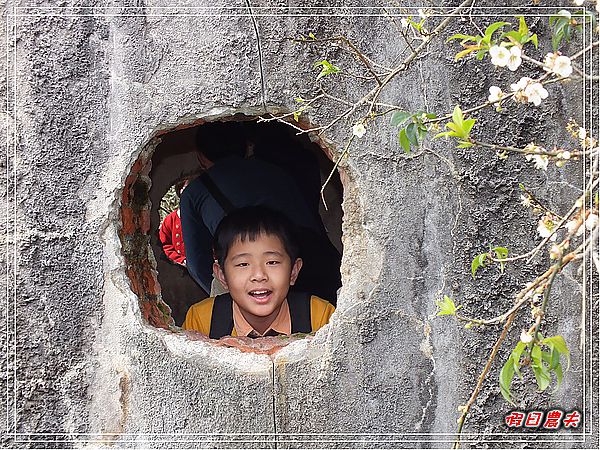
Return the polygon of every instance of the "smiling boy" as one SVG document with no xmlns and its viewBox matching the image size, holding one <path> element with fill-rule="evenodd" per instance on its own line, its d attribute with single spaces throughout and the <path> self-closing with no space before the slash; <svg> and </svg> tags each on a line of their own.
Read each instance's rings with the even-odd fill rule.
<svg viewBox="0 0 600 450">
<path fill-rule="evenodd" d="M 226 216 L 216 229 L 213 247 L 215 258 L 213 269 L 215 275 L 230 293 L 206 299 L 189 307 L 183 329 L 197 331 L 216 339 L 227 335 L 256 337 L 298 333 L 309 333 L 317 330 L 327 323 L 335 308 L 328 302 L 316 296 L 297 292 L 290 292 L 290 286 L 294 285 L 302 266 L 293 232 L 293 226 L 283 214 L 264 207 L 257 206 L 239 209 Z"/>
</svg>

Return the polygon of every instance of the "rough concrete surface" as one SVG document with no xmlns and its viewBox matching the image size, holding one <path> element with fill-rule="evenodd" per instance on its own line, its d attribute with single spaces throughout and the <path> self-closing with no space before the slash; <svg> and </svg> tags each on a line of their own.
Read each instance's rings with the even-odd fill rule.
<svg viewBox="0 0 600 450">
<path fill-rule="evenodd" d="M 311 32 L 320 37 L 344 34 L 373 59 L 390 66 L 398 63 L 404 46 L 386 16 L 357 16 L 349 9 L 285 9 L 303 6 L 360 6 L 360 2 L 206 1 L 138 1 L 64 2 L 6 1 L 7 68 L 0 71 L 0 85 L 8 106 L 0 145 L 3 195 L 1 283 L 7 299 L 2 309 L 2 368 L 6 407 L 1 410 L 5 448 L 81 448 L 314 447 L 441 448 L 450 446 L 456 429 L 457 407 L 465 403 L 500 330 L 469 331 L 448 318 L 435 318 L 435 300 L 448 293 L 472 316 L 493 317 L 510 307 L 514 293 L 545 263 L 542 259 L 524 268 L 510 267 L 502 277 L 492 268 L 475 281 L 470 278 L 470 260 L 491 245 L 510 243 L 511 251 L 525 251 L 534 245 L 536 219 L 520 206 L 518 183 L 524 181 L 553 207 L 564 208 L 580 186 L 581 175 L 551 167 L 544 174 L 522 159 L 499 160 L 491 150 L 456 150 L 442 139 L 429 144 L 430 151 L 411 158 L 403 155 L 394 132 L 386 121 L 373 125 L 341 165 L 344 194 L 342 287 L 332 322 L 310 339 L 294 342 L 272 357 L 190 340 L 183 334 L 154 328 L 145 323 L 125 272 L 118 233 L 121 190 L 132 165 L 153 137 L 178 126 L 242 114 L 253 116 L 295 109 L 294 97 L 308 92 L 316 73 L 311 64 L 325 57 L 342 63 L 353 58 L 334 49 L 295 45 L 288 38 Z M 455 104 L 474 105 L 487 96 L 488 85 L 511 82 L 511 74 L 471 60 L 455 63 L 444 40 L 452 34 L 470 29 L 468 20 L 456 20 L 419 60 L 393 82 L 380 101 L 404 105 L 407 110 L 449 111 Z M 537 394 L 530 383 L 514 386 L 519 410 L 558 408 L 582 410 L 598 399 L 589 392 L 590 377 L 597 381 L 597 360 L 590 371 L 590 341 L 598 336 L 587 332 L 586 352 L 580 352 L 581 277 L 574 269 L 558 285 L 547 333 L 564 335 L 572 354 L 572 367 L 558 392 Z M 517 435 L 503 426 L 503 418 L 512 408 L 501 397 L 497 381 L 500 364 L 495 364 L 466 424 L 465 447 L 594 447 L 598 442 L 597 411 L 586 410 L 589 431 Z M 478 112 L 479 128 L 489 140 L 508 135 L 507 145 L 526 145 L 534 134 L 556 143 L 569 116 L 581 119 L 581 91 L 568 85 L 552 87 L 550 97 L 539 109 L 520 107 L 493 117 Z M 316 140 L 338 158 L 353 122 L 339 122 Z M 356 101 L 368 90 L 364 82 L 342 77 L 331 92 Z M 313 124 L 329 123 L 341 109 L 334 103 L 304 115 Z M 516 323 L 508 341 L 514 344 L 526 320 Z M 545 19 L 532 19 L 539 34 L 547 32 Z M 502 362 L 513 347 L 506 342 L 499 355 Z M 483 26 L 496 18 L 475 17 Z"/>
</svg>

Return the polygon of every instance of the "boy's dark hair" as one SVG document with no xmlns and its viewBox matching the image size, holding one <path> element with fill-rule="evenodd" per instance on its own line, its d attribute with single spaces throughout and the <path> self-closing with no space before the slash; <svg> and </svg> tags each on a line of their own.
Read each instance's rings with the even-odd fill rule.
<svg viewBox="0 0 600 450">
<path fill-rule="evenodd" d="M 237 209 L 222 219 L 214 234 L 213 247 L 214 256 L 220 266 L 224 269 L 224 261 L 232 245 L 240 238 L 243 243 L 247 240 L 254 241 L 262 234 L 273 235 L 279 238 L 282 242 L 285 250 L 293 263 L 298 258 L 299 252 L 296 235 L 296 229 L 292 222 L 282 213 L 263 206 L 253 206 Z"/>
<path fill-rule="evenodd" d="M 237 156 L 244 157 L 246 152 L 246 136 L 243 128 L 239 122 L 220 122 L 210 122 L 199 126 L 196 133 L 196 141 L 197 151 L 213 162 L 232 156 Z"/>
</svg>

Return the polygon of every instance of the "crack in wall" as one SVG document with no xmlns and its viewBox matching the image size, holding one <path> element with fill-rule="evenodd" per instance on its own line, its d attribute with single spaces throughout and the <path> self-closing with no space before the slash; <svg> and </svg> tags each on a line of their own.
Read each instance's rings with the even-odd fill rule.
<svg viewBox="0 0 600 450">
<path fill-rule="evenodd" d="M 266 99 L 266 90 L 263 63 L 262 46 L 259 32 L 257 22 L 252 10 L 252 7 L 249 0 L 244 0 L 248 8 L 255 32 L 257 43 L 258 48 L 259 68 L 261 83 L 261 99 L 264 110 L 267 112 Z"/>
<path fill-rule="evenodd" d="M 277 394 L 276 389 L 276 367 L 275 362 L 272 358 L 272 409 L 273 415 L 272 417 L 273 421 L 274 443 L 274 448 L 277 449 L 278 445 L 277 417 L 277 413 L 276 406 L 277 402 L 276 397 Z"/>
</svg>

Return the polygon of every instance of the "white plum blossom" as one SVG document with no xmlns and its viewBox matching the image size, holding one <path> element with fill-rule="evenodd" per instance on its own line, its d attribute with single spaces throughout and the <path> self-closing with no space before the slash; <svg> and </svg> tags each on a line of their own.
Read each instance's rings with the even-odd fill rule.
<svg viewBox="0 0 600 450">
<path fill-rule="evenodd" d="M 366 128 L 362 122 L 356 123 L 353 127 L 352 132 L 353 130 L 353 135 L 359 138 L 361 138 L 365 135 L 366 131 Z"/>
<path fill-rule="evenodd" d="M 532 201 L 531 196 L 527 195 L 528 196 L 521 194 L 520 197 L 521 201 L 521 205 L 525 207 L 531 207 L 532 205 Z"/>
<path fill-rule="evenodd" d="M 546 90 L 541 83 L 536 82 L 528 84 L 524 91 L 524 94 L 527 98 L 528 102 L 532 103 L 536 106 L 540 105 L 543 99 L 546 99 L 549 95 L 547 90 Z"/>
<path fill-rule="evenodd" d="M 552 241 L 556 240 L 556 233 L 552 234 L 556 225 L 553 216 L 549 214 L 545 214 L 538 222 L 537 230 L 538 234 L 543 238 L 549 238 L 549 236 Z"/>
<path fill-rule="evenodd" d="M 509 49 L 505 47 L 496 45 L 489 48 L 489 53 L 491 57 L 491 61 L 493 65 L 500 67 L 508 67 L 510 71 L 515 71 L 520 65 L 522 61 L 522 54 L 521 49 L 517 46 L 513 46 Z"/>
<path fill-rule="evenodd" d="M 587 132 L 585 128 L 581 127 L 580 127 L 578 131 L 578 137 L 580 140 L 584 140 L 587 136 Z"/>
<path fill-rule="evenodd" d="M 574 0 L 573 3 L 577 6 L 582 6 L 585 0 Z"/>
<path fill-rule="evenodd" d="M 521 64 L 522 60 L 521 56 L 522 54 L 521 50 L 518 46 L 514 46 L 510 48 L 510 53 L 508 61 L 507 66 L 512 72 L 516 71 L 517 69 Z"/>
<path fill-rule="evenodd" d="M 423 9 L 418 9 L 418 14 L 421 19 L 425 19 L 427 18 L 427 14 L 425 13 Z"/>
<path fill-rule="evenodd" d="M 499 105 L 501 100 L 504 95 L 504 94 L 501 89 L 497 86 L 490 86 L 489 90 L 490 94 L 488 97 L 488 101 L 494 103 L 495 105 Z"/>
<path fill-rule="evenodd" d="M 549 256 L 551 260 L 557 260 L 561 257 L 562 253 L 561 247 L 557 244 L 553 244 L 550 249 L 549 252 Z"/>
<path fill-rule="evenodd" d="M 574 219 L 567 222 L 564 226 L 569 234 L 573 233 L 577 228 L 578 226 L 577 220 Z"/>
<path fill-rule="evenodd" d="M 527 153 L 524 157 L 529 161 L 533 160 L 536 169 L 543 170 L 547 170 L 549 160 L 547 155 L 541 154 L 546 151 L 543 147 L 538 146 L 533 143 L 529 143 L 524 149 Z"/>
<path fill-rule="evenodd" d="M 529 83 L 533 81 L 531 78 L 527 77 L 523 77 L 516 83 L 511 84 L 511 90 L 514 91 L 524 90 L 527 86 Z"/>
<path fill-rule="evenodd" d="M 491 57 L 491 63 L 496 66 L 501 67 L 505 67 L 508 63 L 510 56 L 510 51 L 505 47 L 495 45 L 489 49 L 489 53 Z"/>
<path fill-rule="evenodd" d="M 574 219 L 569 221 L 564 225 L 570 235 L 576 232 L 576 236 L 580 236 L 584 232 L 584 228 L 582 226 L 581 228 L 581 223 L 576 219 Z"/>
<path fill-rule="evenodd" d="M 548 92 L 541 83 L 535 81 L 527 77 L 523 77 L 516 83 L 511 84 L 511 91 L 516 92 L 515 97 L 515 101 L 522 102 L 532 102 L 536 107 L 540 105 L 542 100 L 548 97 Z"/>
<path fill-rule="evenodd" d="M 531 343 L 533 340 L 533 336 L 525 330 L 522 330 L 520 337 L 520 341 L 526 344 Z"/>
<path fill-rule="evenodd" d="M 402 27 L 407 28 L 410 24 L 410 22 L 408 18 L 402 18 L 400 22 L 401 22 Z"/>
<path fill-rule="evenodd" d="M 566 56 L 560 55 L 556 53 L 548 53 L 544 60 L 544 68 L 547 72 L 551 72 L 562 77 L 566 77 L 570 76 L 573 71 L 570 58 Z"/>
<path fill-rule="evenodd" d="M 588 231 L 592 231 L 598 224 L 599 217 L 595 214 L 591 213 L 591 215 L 590 213 L 585 221 L 585 227 Z"/>
<path fill-rule="evenodd" d="M 556 155 L 557 159 L 555 163 L 557 167 L 563 167 L 571 157 L 571 152 L 567 150 L 563 151 L 559 151 Z"/>
<path fill-rule="evenodd" d="M 533 160 L 535 165 L 535 169 L 542 170 L 546 171 L 548 166 L 549 161 L 547 155 L 541 155 L 537 154 L 539 155 L 526 155 L 526 159 L 529 160 Z"/>
</svg>

